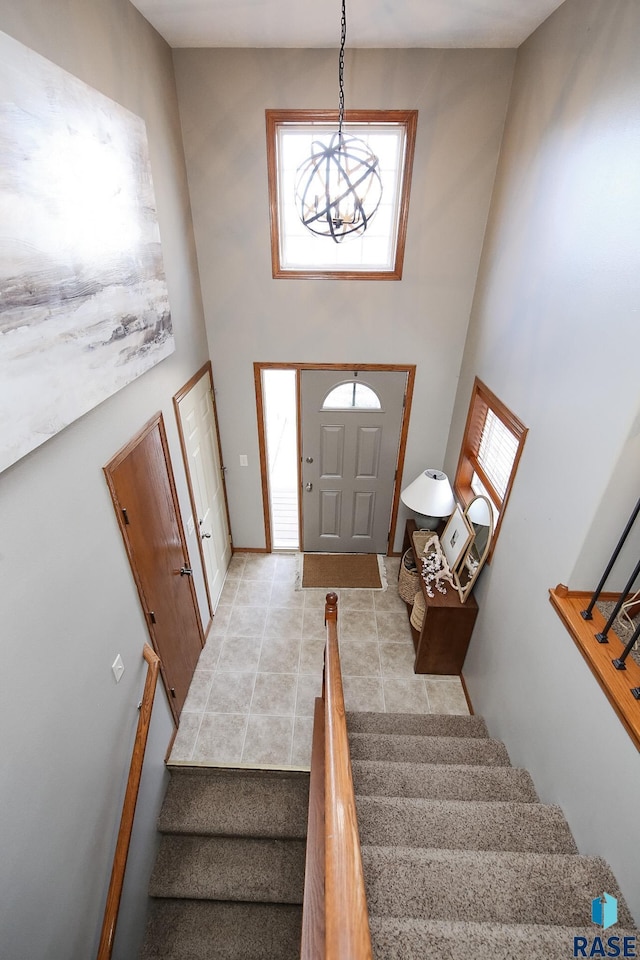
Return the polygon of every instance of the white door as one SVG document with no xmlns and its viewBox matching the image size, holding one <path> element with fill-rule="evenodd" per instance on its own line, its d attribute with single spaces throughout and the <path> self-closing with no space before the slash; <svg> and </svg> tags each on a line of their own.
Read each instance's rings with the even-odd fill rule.
<svg viewBox="0 0 640 960">
<path fill-rule="evenodd" d="M 221 592 L 225 576 L 231 557 L 231 542 L 228 525 L 225 493 L 210 371 L 208 366 L 193 386 L 176 401 L 183 440 L 187 467 L 196 515 L 195 519 L 201 546 L 201 554 L 212 612 L 214 611 Z"/>
<path fill-rule="evenodd" d="M 306 552 L 366 553 L 387 553 L 387 548 L 407 378 L 405 371 L 363 371 L 305 370 L 301 374 L 303 548 Z"/>
</svg>

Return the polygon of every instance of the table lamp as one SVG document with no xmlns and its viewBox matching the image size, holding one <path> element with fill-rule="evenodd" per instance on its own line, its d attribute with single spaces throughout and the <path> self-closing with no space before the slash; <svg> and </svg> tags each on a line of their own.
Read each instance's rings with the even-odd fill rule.
<svg viewBox="0 0 640 960">
<path fill-rule="evenodd" d="M 417 525 L 424 529 L 436 529 L 442 518 L 450 516 L 455 507 L 455 501 L 450 483 L 446 474 L 441 471 L 433 469 L 426 469 L 411 483 L 401 491 L 400 497 L 403 503 L 414 513 Z"/>
</svg>

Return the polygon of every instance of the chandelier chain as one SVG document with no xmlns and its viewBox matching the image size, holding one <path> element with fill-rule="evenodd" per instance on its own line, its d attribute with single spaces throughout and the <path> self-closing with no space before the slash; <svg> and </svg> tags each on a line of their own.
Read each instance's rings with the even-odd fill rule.
<svg viewBox="0 0 640 960">
<path fill-rule="evenodd" d="M 344 61 L 346 38 L 346 0 L 342 0 L 341 29 L 341 42 L 339 54 L 339 118 L 338 129 L 339 139 L 342 135 L 342 131 L 344 115 Z"/>
</svg>

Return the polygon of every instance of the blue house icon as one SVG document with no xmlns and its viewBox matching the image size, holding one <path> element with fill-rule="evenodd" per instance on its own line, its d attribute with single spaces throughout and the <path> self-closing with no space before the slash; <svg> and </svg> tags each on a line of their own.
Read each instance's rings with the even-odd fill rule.
<svg viewBox="0 0 640 960">
<path fill-rule="evenodd" d="M 608 928 L 617 922 L 618 910 L 617 899 L 611 895 L 605 892 L 602 897 L 598 897 L 592 900 L 591 918 L 593 923 L 602 926 L 603 930 Z"/>
</svg>

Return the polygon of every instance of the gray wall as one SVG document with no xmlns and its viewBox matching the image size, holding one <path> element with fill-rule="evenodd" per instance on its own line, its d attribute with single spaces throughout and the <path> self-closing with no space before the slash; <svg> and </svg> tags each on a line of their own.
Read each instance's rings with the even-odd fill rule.
<svg viewBox="0 0 640 960">
<path fill-rule="evenodd" d="M 208 335 L 211 353 L 235 547 L 262 547 L 264 538 L 252 361 L 414 363 L 418 365 L 404 479 L 409 482 L 426 466 L 442 466 L 512 76 L 514 51 L 368 50 L 348 51 L 345 84 L 347 107 L 418 109 L 419 117 L 403 280 L 399 282 L 273 280 L 271 274 L 265 138 L 265 108 L 315 108 L 337 106 L 337 56 L 334 50 L 187 50 L 174 50 L 174 57 Z M 238 467 L 241 453 L 248 454 L 249 468 Z M 395 544 L 402 543 L 402 515 Z"/>
<path fill-rule="evenodd" d="M 464 672 L 475 708 L 487 717 L 492 732 L 506 740 L 513 762 L 529 767 L 542 797 L 562 804 L 582 851 L 602 855 L 610 861 L 635 914 L 640 920 L 640 867 L 637 856 L 640 771 L 637 752 L 548 602 L 548 588 L 563 582 L 578 590 L 593 587 L 637 497 L 640 456 L 638 421 L 638 377 L 640 280 L 638 226 L 640 210 L 640 6 L 636 0 L 569 0 L 519 49 L 500 163 L 446 459 L 448 470 L 455 469 L 474 374 L 478 374 L 531 428 L 491 568 L 482 573 L 478 594 L 480 613 Z"/>
<path fill-rule="evenodd" d="M 147 633 L 101 467 L 158 409 L 164 410 L 183 507 L 185 484 L 170 397 L 207 358 L 207 354 L 170 49 L 125 0 L 0 0 L 0 28 L 146 120 L 176 344 L 175 354 L 0 475 L 0 632 L 2 651 L 2 749 L 0 759 L 0 954 L 10 958 L 86 960 L 95 952 L 145 671 L 141 653 Z M 142 807 L 142 834 L 148 831 L 143 815 L 153 818 L 165 776 L 162 763 L 173 727 L 163 691 L 157 695 Z M 127 914 L 124 926 L 131 945 L 121 944 L 121 956 L 133 956 L 138 920 Z M 120 684 L 115 683 L 110 666 L 119 652 L 127 668 Z M 146 867 L 133 846 L 140 884 Z"/>
</svg>

